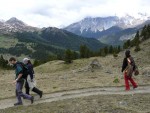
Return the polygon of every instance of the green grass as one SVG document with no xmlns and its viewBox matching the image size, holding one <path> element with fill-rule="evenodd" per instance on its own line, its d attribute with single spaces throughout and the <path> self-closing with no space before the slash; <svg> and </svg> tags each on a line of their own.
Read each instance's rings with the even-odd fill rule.
<svg viewBox="0 0 150 113">
<path fill-rule="evenodd" d="M 82 59 L 74 60 L 73 63 L 69 64 L 65 64 L 64 61 L 58 60 L 49 62 L 35 68 L 36 72 L 43 73 L 52 73 L 59 72 L 63 71 L 64 73 L 64 71 L 73 70 L 84 67 L 85 66 L 89 65 L 89 63 L 93 58 L 89 59 Z"/>
</svg>

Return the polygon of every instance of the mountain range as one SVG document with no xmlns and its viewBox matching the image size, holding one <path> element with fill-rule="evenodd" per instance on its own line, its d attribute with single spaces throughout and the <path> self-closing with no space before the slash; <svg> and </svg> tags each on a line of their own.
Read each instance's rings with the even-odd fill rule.
<svg viewBox="0 0 150 113">
<path fill-rule="evenodd" d="M 98 39 L 102 42 L 108 44 L 115 45 L 122 44 L 124 40 L 130 39 L 131 38 L 135 35 L 136 31 L 143 27 L 145 24 L 149 24 L 150 22 L 150 16 L 146 15 L 147 14 L 138 13 L 138 17 L 134 17 L 129 15 L 128 14 L 122 17 L 113 16 L 105 17 L 94 17 L 96 18 L 89 17 L 82 20 L 78 22 L 72 24 L 64 28 L 64 29 L 68 31 L 76 34 L 81 36 L 88 37 L 86 38 L 92 37 Z"/>
<path fill-rule="evenodd" d="M 134 36 L 137 31 L 137 30 L 141 30 L 142 27 L 150 23 L 150 17 L 146 15 L 139 13 L 139 17 L 136 18 L 132 16 L 128 15 L 127 15 L 123 17 L 112 16 L 106 17 L 94 17 L 96 18 L 89 17 L 84 19 L 79 22 L 74 23 L 62 29 L 57 28 L 53 27 L 43 28 L 39 28 L 33 27 L 28 25 L 22 21 L 14 17 L 6 21 L 1 20 L 0 23 L 0 41 L 1 45 L 2 45 L 7 42 L 9 46 L 8 47 L 2 46 L 0 46 L 0 54 L 8 54 L 20 56 L 23 54 L 27 55 L 31 54 L 30 55 L 31 58 L 42 59 L 46 59 L 50 55 L 61 55 L 64 53 L 65 49 L 70 49 L 75 51 L 79 51 L 80 47 L 80 45 L 87 45 L 91 50 L 98 51 L 99 49 L 104 47 L 108 45 L 121 45 L 123 44 L 125 40 L 130 39 Z M 17 42 L 15 43 L 11 43 L 13 42 L 9 41 L 13 39 L 15 39 L 14 42 Z"/>
<path fill-rule="evenodd" d="M 63 56 L 65 50 L 69 48 L 70 49 L 75 51 L 79 51 L 81 45 L 86 45 L 90 50 L 97 51 L 101 48 L 105 47 L 107 45 L 102 43 L 96 39 L 92 38 L 87 38 L 80 36 L 77 35 L 62 29 L 59 29 L 54 27 L 42 28 L 43 29 L 33 27 L 26 24 L 20 20 L 19 20 L 16 18 L 12 18 L 5 22 L 5 21 L 0 22 L 0 44 L 4 46 L 0 46 L 0 54 L 8 54 L 17 56 L 26 55 L 34 59 L 48 59 L 50 55 L 56 56 L 58 55 Z M 3 45 L 5 42 L 7 46 Z M 14 43 L 13 44 L 11 40 L 13 40 Z"/>
</svg>

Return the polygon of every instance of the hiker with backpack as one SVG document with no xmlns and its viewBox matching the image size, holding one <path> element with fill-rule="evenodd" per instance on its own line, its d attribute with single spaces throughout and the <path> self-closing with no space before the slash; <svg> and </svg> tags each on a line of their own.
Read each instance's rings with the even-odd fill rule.
<svg viewBox="0 0 150 113">
<path fill-rule="evenodd" d="M 10 64 L 12 64 L 15 69 L 16 76 L 15 77 L 15 81 L 14 79 L 13 84 L 16 84 L 16 95 L 18 102 L 14 104 L 14 106 L 23 105 L 23 103 L 21 97 L 24 97 L 22 98 L 27 99 L 31 101 L 31 105 L 34 101 L 34 97 L 23 93 L 22 90 L 24 82 L 24 81 L 26 77 L 25 69 L 24 68 L 26 67 L 23 67 L 23 63 L 19 62 L 13 57 L 12 56 L 9 60 Z"/>
<path fill-rule="evenodd" d="M 35 86 L 35 81 L 34 76 L 35 78 L 34 73 L 33 66 L 30 60 L 31 59 L 25 58 L 23 59 L 23 63 L 27 66 L 28 70 L 28 74 L 25 85 L 26 93 L 26 94 L 30 95 L 29 91 L 30 93 L 30 89 L 31 90 L 36 93 L 41 97 L 39 98 L 42 98 L 43 92 L 37 88 Z"/>
<path fill-rule="evenodd" d="M 129 91 L 130 89 L 129 80 L 133 86 L 133 90 L 134 89 L 138 87 L 137 83 L 133 80 L 132 75 L 134 71 L 135 73 L 136 74 L 137 74 L 137 71 L 135 72 L 136 69 L 135 61 L 134 60 L 132 56 L 131 58 L 130 51 L 131 50 L 126 50 L 125 54 L 125 58 L 124 58 L 122 67 L 122 71 L 124 74 L 125 85 L 126 91 Z"/>
</svg>

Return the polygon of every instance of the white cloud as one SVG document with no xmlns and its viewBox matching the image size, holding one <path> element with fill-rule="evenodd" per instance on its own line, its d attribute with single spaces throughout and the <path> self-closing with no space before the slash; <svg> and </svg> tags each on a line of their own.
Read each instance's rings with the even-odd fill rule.
<svg viewBox="0 0 150 113">
<path fill-rule="evenodd" d="M 26 23 L 33 26 L 43 27 L 52 26 L 58 27 L 71 24 L 72 23 L 80 20 L 88 16 L 96 17 L 107 16 L 112 16 L 116 15 L 121 16 L 127 14 L 133 15 L 136 16 L 139 12 L 146 13 L 150 15 L 148 11 L 150 10 L 150 1 L 148 0 L 23 0 L 0 0 L 0 18 L 6 20 L 12 17 L 17 17 L 17 18 L 22 20 Z"/>
</svg>

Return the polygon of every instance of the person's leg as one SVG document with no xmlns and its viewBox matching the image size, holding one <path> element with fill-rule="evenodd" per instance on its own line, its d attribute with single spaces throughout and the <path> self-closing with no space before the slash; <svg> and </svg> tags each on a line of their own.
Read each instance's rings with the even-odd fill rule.
<svg viewBox="0 0 150 113">
<path fill-rule="evenodd" d="M 43 92 L 37 88 L 35 86 L 32 90 L 33 92 L 37 93 L 40 97 L 41 98 L 42 98 Z"/>
<path fill-rule="evenodd" d="M 30 92 L 29 94 L 30 90 L 29 85 L 27 81 L 27 79 L 25 83 L 25 88 L 26 94 L 30 95 Z"/>
<path fill-rule="evenodd" d="M 132 77 L 128 79 L 130 80 L 130 81 L 133 86 L 133 88 L 137 88 L 138 87 L 136 82 L 134 81 Z"/>
<path fill-rule="evenodd" d="M 22 104 L 22 100 L 21 97 L 18 92 L 19 92 L 20 88 L 20 85 L 18 81 L 16 84 L 16 95 L 18 102 L 13 105 L 21 105 Z"/>
<path fill-rule="evenodd" d="M 127 74 L 125 72 L 124 74 L 125 86 L 126 90 L 130 90 L 130 87 Z"/>
<path fill-rule="evenodd" d="M 32 101 L 30 102 L 33 103 L 34 99 L 32 96 L 28 95 L 23 93 L 22 90 L 24 82 L 17 82 L 20 84 L 18 90 L 19 88 L 18 93 L 19 96 Z"/>
</svg>

